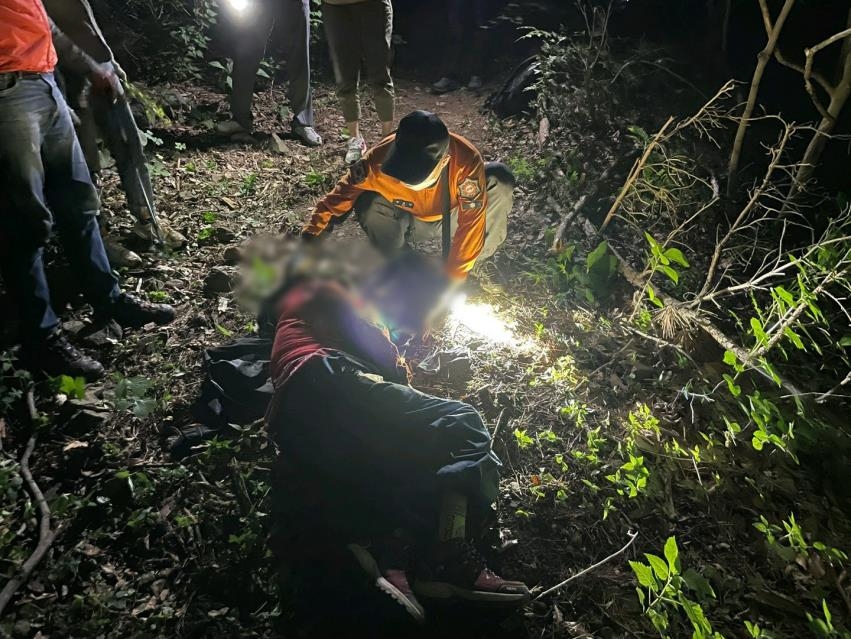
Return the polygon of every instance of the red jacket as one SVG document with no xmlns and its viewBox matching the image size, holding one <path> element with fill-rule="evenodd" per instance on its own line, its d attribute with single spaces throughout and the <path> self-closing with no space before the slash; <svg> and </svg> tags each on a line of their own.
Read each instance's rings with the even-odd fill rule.
<svg viewBox="0 0 851 639">
<path fill-rule="evenodd" d="M 27 72 L 48 73 L 53 71 L 57 62 L 57 56 L 52 40 L 50 24 L 41 0 L 0 0 L 0 73 L 15 72 Z"/>
</svg>

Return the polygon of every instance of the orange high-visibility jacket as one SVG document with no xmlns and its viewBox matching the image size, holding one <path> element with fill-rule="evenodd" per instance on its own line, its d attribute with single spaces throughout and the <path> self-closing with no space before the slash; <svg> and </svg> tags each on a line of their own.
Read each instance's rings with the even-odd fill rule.
<svg viewBox="0 0 851 639">
<path fill-rule="evenodd" d="M 319 235 L 325 230 L 333 218 L 342 216 L 350 212 L 359 196 L 366 191 L 375 191 L 402 210 L 425 222 L 438 222 L 442 219 L 443 185 L 440 179 L 430 187 L 419 191 L 413 190 L 398 180 L 381 172 L 381 166 L 395 137 L 391 135 L 365 154 L 363 160 L 346 174 L 331 192 L 318 202 L 310 221 L 304 228 L 305 233 Z M 458 227 L 453 239 L 448 265 L 449 274 L 463 278 L 472 268 L 484 245 L 485 225 L 488 203 L 483 158 L 474 145 L 460 135 L 451 134 L 448 154 L 451 209 L 458 211 Z"/>
<path fill-rule="evenodd" d="M 0 73 L 17 72 L 28 72 L 47 73 L 53 71 L 57 61 L 57 55 L 52 41 L 51 28 L 41 0 L 0 0 Z"/>
</svg>

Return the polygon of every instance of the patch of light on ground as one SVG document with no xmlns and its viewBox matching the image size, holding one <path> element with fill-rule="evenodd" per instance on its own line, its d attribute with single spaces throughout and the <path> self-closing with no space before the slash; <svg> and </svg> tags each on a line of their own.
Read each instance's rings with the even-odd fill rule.
<svg viewBox="0 0 851 639">
<path fill-rule="evenodd" d="M 494 307 L 488 303 L 469 302 L 465 296 L 461 296 L 452 304 L 448 320 L 452 333 L 457 336 L 460 329 L 493 343 L 519 348 L 530 345 L 530 341 L 517 336 L 514 325 L 501 318 Z"/>
</svg>

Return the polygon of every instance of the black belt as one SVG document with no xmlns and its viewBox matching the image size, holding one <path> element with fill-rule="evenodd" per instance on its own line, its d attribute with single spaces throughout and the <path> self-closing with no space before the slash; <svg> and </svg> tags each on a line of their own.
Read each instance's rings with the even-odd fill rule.
<svg viewBox="0 0 851 639">
<path fill-rule="evenodd" d="M 0 73 L 0 90 L 8 89 L 14 86 L 19 81 L 23 79 L 32 79 L 41 78 L 42 74 L 34 72 L 26 72 L 16 71 L 14 72 Z"/>
<path fill-rule="evenodd" d="M 41 78 L 43 74 L 39 72 L 21 71 L 14 71 L 12 72 L 0 72 L 0 77 L 7 78 L 13 78 L 20 79 L 31 78 L 29 79 L 37 78 Z"/>
</svg>

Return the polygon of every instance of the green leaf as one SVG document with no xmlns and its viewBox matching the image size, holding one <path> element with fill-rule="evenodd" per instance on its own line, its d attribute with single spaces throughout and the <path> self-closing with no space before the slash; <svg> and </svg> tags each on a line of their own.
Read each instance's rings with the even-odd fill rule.
<svg viewBox="0 0 851 639">
<path fill-rule="evenodd" d="M 784 334 L 793 344 L 798 350 L 806 350 L 805 346 L 802 341 L 799 335 L 792 330 L 791 327 L 788 326 L 784 328 Z"/>
<path fill-rule="evenodd" d="M 730 392 L 733 397 L 739 397 L 742 391 L 741 386 L 737 385 L 733 377 L 725 373 L 722 377 L 727 382 L 728 388 Z"/>
<path fill-rule="evenodd" d="M 764 344 L 768 342 L 768 338 L 764 330 L 762 324 L 758 318 L 750 318 L 750 325 L 755 337 L 760 344 Z"/>
<path fill-rule="evenodd" d="M 673 247 L 666 250 L 663 255 L 671 261 L 675 262 L 685 268 L 689 268 L 690 265 L 683 255 L 682 251 Z"/>
<path fill-rule="evenodd" d="M 657 249 L 654 253 L 659 254 L 659 245 L 657 241 L 647 232 L 644 233 L 646 239 L 651 247 L 651 249 Z"/>
<path fill-rule="evenodd" d="M 731 351 L 728 350 L 724 352 L 723 361 L 724 363 L 730 366 L 735 366 L 738 360 L 735 354 Z"/>
<path fill-rule="evenodd" d="M 783 286 L 778 286 L 773 289 L 777 296 L 785 302 L 790 306 L 794 306 L 794 296 L 787 290 Z"/>
<path fill-rule="evenodd" d="M 588 254 L 586 258 L 586 269 L 590 272 L 595 265 L 606 255 L 608 248 L 606 241 L 601 241 L 595 249 Z"/>
<path fill-rule="evenodd" d="M 642 563 L 630 560 L 629 563 L 640 585 L 647 588 L 656 589 L 657 587 L 657 582 L 653 575 L 653 572 L 650 567 Z"/>
<path fill-rule="evenodd" d="M 658 299 L 652 286 L 648 285 L 647 290 L 648 299 L 655 305 L 660 308 L 665 307 L 662 301 Z"/>
<path fill-rule="evenodd" d="M 661 581 L 667 580 L 669 573 L 668 567 L 663 559 L 655 555 L 649 553 L 645 553 L 645 556 L 652 567 L 657 578 Z"/>
<path fill-rule="evenodd" d="M 682 576 L 688 587 L 702 600 L 716 597 L 713 589 L 707 579 L 692 568 L 688 568 Z"/>
<path fill-rule="evenodd" d="M 232 331 L 231 331 L 225 327 L 217 323 L 213 323 L 218 332 L 222 334 L 225 337 L 229 338 L 233 336 L 233 335 Z"/>
<path fill-rule="evenodd" d="M 676 574 L 677 572 L 678 549 L 676 539 L 673 535 L 667 539 L 664 548 L 664 555 L 668 563 L 668 565 L 672 573 Z"/>
<path fill-rule="evenodd" d="M 84 377 L 71 377 L 66 375 L 62 375 L 59 377 L 58 388 L 59 392 L 73 399 L 83 399 L 85 396 L 85 391 L 86 383 Z"/>
<path fill-rule="evenodd" d="M 660 264 L 657 268 L 676 284 L 678 284 L 679 279 L 679 275 L 677 271 L 671 267 L 663 264 Z"/>
<path fill-rule="evenodd" d="M 849 336 L 844 336 L 840 339 L 839 344 L 839 346 L 843 347 L 847 347 L 851 346 L 851 335 L 847 335 Z"/>
</svg>

